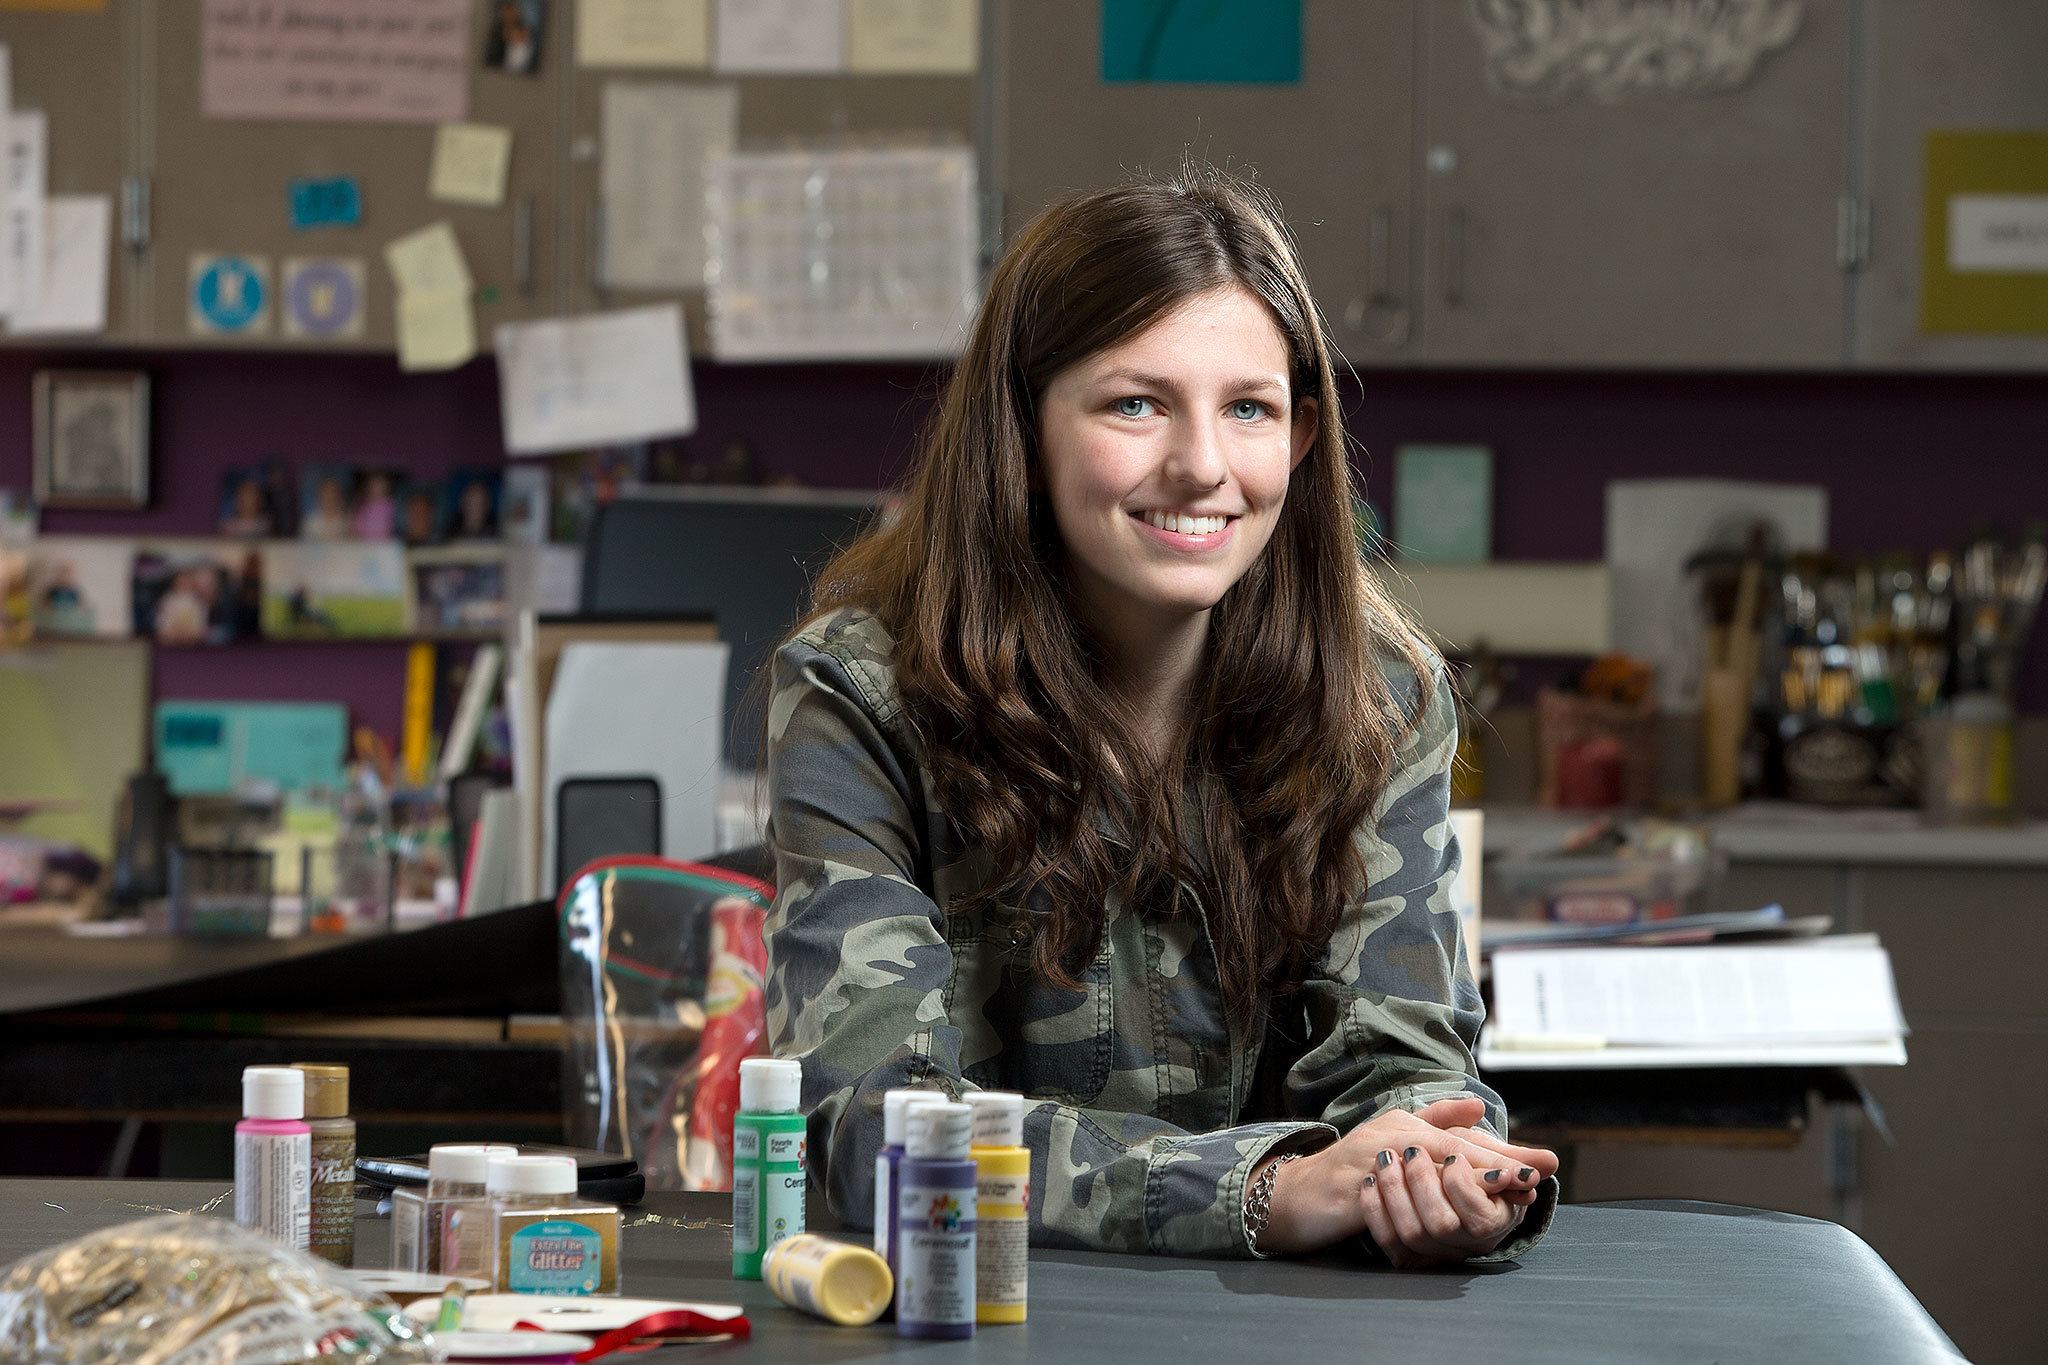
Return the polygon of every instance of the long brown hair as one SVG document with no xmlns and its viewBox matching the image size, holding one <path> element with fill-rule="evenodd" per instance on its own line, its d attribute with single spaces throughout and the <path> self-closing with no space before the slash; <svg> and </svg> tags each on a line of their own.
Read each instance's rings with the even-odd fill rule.
<svg viewBox="0 0 2048 1365">
<path fill-rule="evenodd" d="M 1240 1021 L 1255 1016 L 1264 991 L 1287 989 L 1321 955 L 1365 873 L 1353 839 L 1384 791 L 1396 749 L 1427 693 L 1428 662 L 1414 630 L 1362 566 L 1355 539 L 1346 440 L 1326 336 L 1277 206 L 1257 185 L 1193 164 L 1168 181 L 1145 179 L 1071 198 L 1046 210 L 1007 247 L 925 440 L 898 518 L 842 551 L 816 583 L 814 615 L 849 605 L 873 610 L 894 635 L 895 676 L 946 816 L 992 854 L 995 876 L 981 895 L 990 901 L 1041 897 L 1049 912 L 1035 937 L 1034 969 L 1062 985 L 1100 948 L 1103 896 L 1177 878 L 1202 899 L 1226 1003 Z M 1295 469 L 1269 547 L 1212 611 L 1206 666 L 1196 679 L 1184 741 L 1154 757 L 1141 741 L 1140 717 L 1102 685 L 1105 656 L 1070 603 L 1064 551 L 1038 480 L 1040 398 L 1060 370 L 1134 335 L 1189 298 L 1234 283 L 1265 301 L 1288 347 L 1293 397 L 1319 403 L 1316 441 Z M 1416 671 L 1419 702 L 1405 714 L 1380 667 L 1389 657 Z M 1190 856 L 1189 795 L 1206 858 Z M 1101 814 L 1121 839 L 1107 839 L 1091 817 Z"/>
</svg>

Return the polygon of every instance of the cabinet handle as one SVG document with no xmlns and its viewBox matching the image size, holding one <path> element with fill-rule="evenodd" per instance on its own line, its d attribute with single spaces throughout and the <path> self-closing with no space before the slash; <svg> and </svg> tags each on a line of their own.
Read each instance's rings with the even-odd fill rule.
<svg viewBox="0 0 2048 1365">
<path fill-rule="evenodd" d="M 1393 205 L 1382 203 L 1373 209 L 1370 225 L 1368 267 L 1368 305 L 1373 308 L 1385 308 L 1399 306 L 1391 291 L 1391 242 L 1393 219 Z"/>
<path fill-rule="evenodd" d="M 605 240 L 605 213 L 601 199 L 592 202 L 589 221 L 591 237 L 588 255 L 588 285 L 592 296 L 602 299 L 606 293 L 605 276 L 606 261 Z"/>
<path fill-rule="evenodd" d="M 1449 306 L 1461 306 L 1465 299 L 1465 259 L 1467 227 L 1465 210 L 1460 206 L 1452 206 L 1446 212 L 1444 230 L 1444 301 Z"/>
<path fill-rule="evenodd" d="M 534 292 L 535 275 L 534 266 L 534 224 L 535 200 L 533 196 L 524 196 L 516 205 L 512 224 L 515 286 L 523 297 L 531 298 Z"/>
</svg>

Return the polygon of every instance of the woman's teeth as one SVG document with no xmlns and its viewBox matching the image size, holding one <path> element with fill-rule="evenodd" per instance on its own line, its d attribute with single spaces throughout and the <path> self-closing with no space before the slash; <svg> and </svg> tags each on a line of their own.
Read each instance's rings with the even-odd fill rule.
<svg viewBox="0 0 2048 1365">
<path fill-rule="evenodd" d="M 1229 518 L 1221 516 L 1189 516 L 1160 512 L 1146 512 L 1141 514 L 1144 521 L 1159 529 L 1179 534 L 1204 535 L 1216 533 L 1228 524 Z"/>
</svg>

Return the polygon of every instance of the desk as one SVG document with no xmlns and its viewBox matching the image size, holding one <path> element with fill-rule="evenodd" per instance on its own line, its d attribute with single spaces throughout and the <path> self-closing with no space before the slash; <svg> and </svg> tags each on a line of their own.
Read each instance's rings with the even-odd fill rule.
<svg viewBox="0 0 2048 1365">
<path fill-rule="evenodd" d="M 1866 1362 L 1960 1360 L 1961 1356 L 1874 1252 L 1835 1224 L 1723 1205 L 1649 1202 L 1559 1208 L 1548 1239 L 1521 1264 L 1403 1274 L 1331 1263 L 1197 1261 L 1034 1250 L 1031 1320 L 1024 1328 L 985 1328 L 972 1343 L 899 1342 L 890 1328 L 840 1329 L 778 1306 L 762 1285 L 729 1278 L 729 1224 L 694 1229 L 632 1220 L 649 1213 L 692 1221 L 729 1219 L 729 1200 L 723 1195 L 655 1195 L 630 1215 L 624 1239 L 624 1285 L 631 1294 L 742 1303 L 754 1325 L 751 1345 L 716 1349 L 764 1361 L 949 1360 L 1101 1362 L 1264 1360 L 1279 1352 L 1306 1361 L 1441 1359 L 1476 1362 L 1696 1361 L 1736 1358 Z M 0 1262 L 141 1214 L 129 1205 L 193 1208 L 223 1192 L 221 1183 L 0 1181 Z M 360 1261 L 382 1265 L 389 1225 L 365 1216 L 358 1221 Z"/>
</svg>

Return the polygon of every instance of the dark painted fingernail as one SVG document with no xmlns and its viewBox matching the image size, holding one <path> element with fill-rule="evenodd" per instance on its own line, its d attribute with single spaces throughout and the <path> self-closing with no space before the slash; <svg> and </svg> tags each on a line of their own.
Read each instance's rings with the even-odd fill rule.
<svg viewBox="0 0 2048 1365">
<path fill-rule="evenodd" d="M 1534 1174 L 1533 1168 L 1525 1167 L 1520 1168 L 1518 1175 L 1518 1179 L 1525 1181 L 1531 1179 Z"/>
<path fill-rule="evenodd" d="M 1391 1164 L 1393 1153 L 1389 1150 L 1382 1150 L 1378 1155 L 1378 1165 L 1380 1169 L 1384 1169 Z"/>
<path fill-rule="evenodd" d="M 1368 1173 L 1363 1179 L 1364 1186 L 1371 1187 L 1376 1184 L 1376 1177 Z"/>
<path fill-rule="evenodd" d="M 1487 1171 L 1484 1175 L 1484 1180 L 1490 1183 L 1498 1182 L 1504 1173 L 1500 1168 Z"/>
<path fill-rule="evenodd" d="M 1454 1153 L 1445 1157 L 1441 1163 L 1445 1168 L 1454 1163 L 1457 1158 Z"/>
<path fill-rule="evenodd" d="M 1419 1148 L 1412 1146 L 1404 1150 L 1403 1157 L 1404 1161 L 1411 1161 L 1415 1160 L 1419 1153 Z"/>
</svg>

